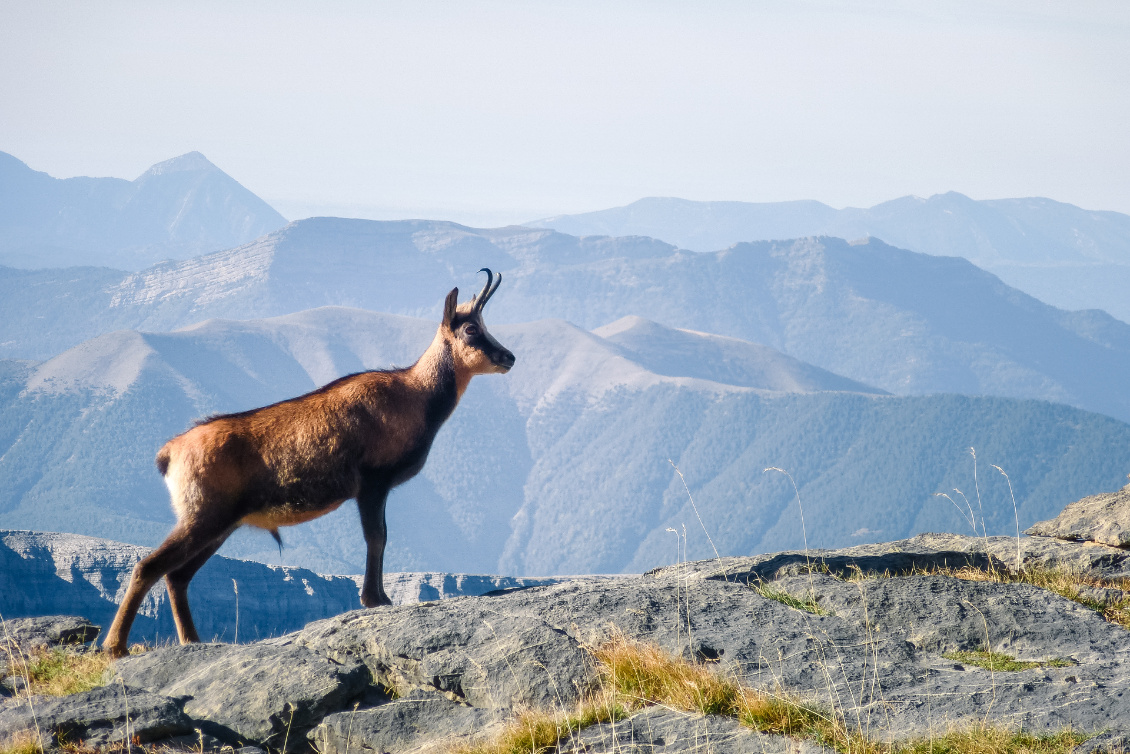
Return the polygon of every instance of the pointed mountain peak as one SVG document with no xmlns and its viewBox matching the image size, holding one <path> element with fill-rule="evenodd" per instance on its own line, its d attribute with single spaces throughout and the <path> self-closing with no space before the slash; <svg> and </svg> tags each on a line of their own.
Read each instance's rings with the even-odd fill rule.
<svg viewBox="0 0 1130 754">
<path fill-rule="evenodd" d="M 177 172 L 217 171 L 220 170 L 201 153 L 197 151 L 193 151 L 156 164 L 149 168 L 142 177 L 166 174 Z"/>
</svg>

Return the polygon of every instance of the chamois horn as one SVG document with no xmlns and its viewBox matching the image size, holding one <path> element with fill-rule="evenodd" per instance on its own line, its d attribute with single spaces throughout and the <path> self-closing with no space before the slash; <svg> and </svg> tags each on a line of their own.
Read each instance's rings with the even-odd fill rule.
<svg viewBox="0 0 1130 754">
<path fill-rule="evenodd" d="M 499 272 L 496 277 L 489 268 L 482 268 L 478 271 L 487 273 L 488 279 L 481 292 L 474 297 L 473 301 L 475 310 L 480 312 L 485 304 L 497 289 L 501 281 L 502 276 Z"/>
</svg>

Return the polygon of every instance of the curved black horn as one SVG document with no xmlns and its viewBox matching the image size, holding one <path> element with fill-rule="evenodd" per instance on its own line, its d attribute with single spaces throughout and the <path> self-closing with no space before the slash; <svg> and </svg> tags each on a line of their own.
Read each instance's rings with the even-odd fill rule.
<svg viewBox="0 0 1130 754">
<path fill-rule="evenodd" d="M 501 280 L 501 272 L 497 276 L 497 280 L 489 268 L 483 267 L 478 272 L 486 272 L 489 277 L 481 292 L 473 298 L 474 308 L 480 311 L 485 304 L 493 294 Z"/>
<path fill-rule="evenodd" d="M 493 296 L 500 284 L 502 279 L 502 275 L 500 271 L 500 273 L 496 273 L 494 283 L 486 297 L 488 300 Z"/>
</svg>

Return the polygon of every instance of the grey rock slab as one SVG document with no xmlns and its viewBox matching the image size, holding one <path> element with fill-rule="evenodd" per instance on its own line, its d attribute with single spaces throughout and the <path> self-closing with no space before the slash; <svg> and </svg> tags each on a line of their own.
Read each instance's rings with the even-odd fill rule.
<svg viewBox="0 0 1130 754">
<path fill-rule="evenodd" d="M 733 718 L 711 715 L 706 716 L 661 708 L 649 708 L 619 722 L 595 725 L 582 730 L 563 740 L 556 750 L 562 754 L 625 754 L 673 754 L 687 752 L 711 752 L 715 754 L 816 754 L 830 751 L 811 741 L 761 733 L 742 726 Z"/>
<path fill-rule="evenodd" d="M 370 673 L 360 662 L 349 658 L 332 659 L 297 645 L 280 645 L 264 642 L 251 645 L 193 645 L 169 647 L 117 660 L 114 671 L 118 680 L 165 695 L 184 699 L 184 711 L 205 732 L 231 744 L 247 743 L 291 750 L 305 747 L 305 733 L 329 713 L 345 708 L 369 687 Z"/>
<path fill-rule="evenodd" d="M 834 614 L 816 615 L 763 597 L 744 584 L 707 578 L 689 582 L 661 573 L 631 583 L 565 584 L 495 598 L 498 612 L 531 612 L 589 642 L 598 642 L 614 626 L 629 637 L 653 643 L 690 658 L 716 659 L 720 668 L 737 675 L 750 686 L 772 692 L 780 690 L 866 725 L 878 735 L 892 738 L 925 733 L 942 725 L 969 725 L 986 718 L 995 723 L 1051 732 L 1069 724 L 1081 730 L 1117 729 L 1130 719 L 1130 633 L 1105 621 L 1095 612 L 1033 586 L 969 582 L 937 576 L 868 580 L 865 584 L 874 594 L 826 576 L 825 601 Z M 1080 664 L 1062 669 L 1042 668 L 1008 674 L 964 666 L 940 656 L 951 648 L 975 648 L 983 639 L 986 622 L 995 648 L 1040 659 L 1066 655 Z M 809 584 L 808 577 L 793 577 L 774 585 Z"/>
<path fill-rule="evenodd" d="M 841 673 L 842 654 L 826 653 L 833 672 L 817 699 L 829 707 L 864 716 L 892 738 L 898 731 L 921 732 L 939 724 L 967 724 L 985 716 L 996 724 L 1049 733 L 1068 724 L 1079 730 L 1122 728 L 1130 718 L 1130 632 L 1104 620 L 1098 613 L 1033 585 L 969 582 L 938 575 L 867 579 L 848 583 L 822 574 L 782 578 L 771 585 L 800 599 L 815 598 L 819 606 L 859 629 L 867 638 L 853 651 L 873 658 L 869 686 L 830 682 Z M 943 653 L 983 648 L 987 641 L 993 650 L 1036 662 L 1062 658 L 1078 663 L 1068 668 L 1038 668 L 1017 672 L 995 672 L 945 659 Z M 910 678 L 904 673 L 892 672 L 882 659 L 892 647 L 911 648 Z M 789 684 L 788 688 L 803 695 L 804 690 Z"/>
<path fill-rule="evenodd" d="M 1056 518 L 1036 523 L 1024 532 L 1031 535 L 1071 540 L 1084 540 L 1121 548 L 1130 548 L 1130 483 L 1117 491 L 1089 496 L 1069 504 Z"/>
<path fill-rule="evenodd" d="M 500 726 L 501 717 L 497 712 L 458 703 L 439 693 L 414 690 L 411 694 L 375 707 L 331 714 L 307 735 L 311 743 L 320 754 L 346 754 L 356 750 L 383 752 L 391 754 L 413 750 L 430 743 L 447 742 L 488 734 Z"/>
<path fill-rule="evenodd" d="M 1078 588 L 1078 596 L 1083 599 L 1106 606 L 1119 604 L 1130 599 L 1130 591 L 1112 588 L 1094 587 L 1083 585 Z"/>
<path fill-rule="evenodd" d="M 772 586 L 802 599 L 814 595 L 818 605 L 851 622 L 864 631 L 896 635 L 920 648 L 937 654 L 980 649 L 988 642 L 992 649 L 1026 660 L 1071 659 L 1080 663 L 1125 663 L 1130 661 L 1130 632 L 1103 619 L 1099 613 L 1047 590 L 1030 585 L 967 581 L 940 575 L 876 578 L 844 582 L 826 575 L 786 577 Z"/>
<path fill-rule="evenodd" d="M 1103 732 L 1081 744 L 1073 750 L 1071 754 L 1123 754 L 1130 751 L 1130 733 Z"/>
<path fill-rule="evenodd" d="M 98 688 L 64 697 L 35 697 L 6 702 L 0 709 L 0 740 L 20 733 L 40 731 L 47 746 L 56 746 L 62 741 L 74 743 L 81 742 L 94 746 L 124 741 L 135 736 L 144 743 L 193 732 L 194 724 L 184 713 L 178 700 L 143 690 L 118 684 Z"/>
<path fill-rule="evenodd" d="M 287 640 L 343 662 L 363 661 L 377 678 L 404 692 L 414 688 L 440 691 L 476 707 L 505 708 L 522 705 L 544 708 L 570 706 L 596 685 L 596 674 L 590 657 L 568 632 L 541 619 L 536 612 L 501 612 L 494 607 L 505 597 L 455 599 L 414 605 L 354 612 L 312 624 Z M 538 588 L 516 592 L 542 591 Z"/>
<path fill-rule="evenodd" d="M 101 628 L 83 617 L 66 615 L 50 615 L 35 617 L 17 618 L 4 621 L 0 628 L 0 646 L 6 643 L 11 643 L 25 650 L 61 646 L 79 646 L 94 641 L 100 633 Z"/>
<path fill-rule="evenodd" d="M 807 689 L 822 684 L 826 673 L 820 662 L 822 647 L 830 642 L 831 646 L 855 646 L 866 639 L 856 626 L 836 617 L 812 615 L 764 598 L 745 585 L 705 580 L 687 586 L 676 581 L 645 578 L 627 582 L 600 584 L 571 583 L 497 598 L 497 610 L 536 613 L 549 622 L 567 629 L 586 645 L 596 645 L 618 631 L 631 638 L 658 645 L 679 656 L 717 660 L 721 665 L 739 667 L 762 689 L 781 684 Z M 888 658 L 893 673 L 908 662 L 907 653 L 892 649 Z M 849 660 L 848 677 L 862 679 L 866 664 L 862 658 Z"/>
</svg>

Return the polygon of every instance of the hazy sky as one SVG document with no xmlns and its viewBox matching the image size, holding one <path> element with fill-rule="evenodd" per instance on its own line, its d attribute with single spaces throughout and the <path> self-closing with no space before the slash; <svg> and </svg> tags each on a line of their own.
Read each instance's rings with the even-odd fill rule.
<svg viewBox="0 0 1130 754">
<path fill-rule="evenodd" d="M 316 212 L 375 217 L 430 216 L 489 224 L 621 205 L 645 196 L 766 201 L 813 198 L 838 206 L 866 206 L 898 196 L 956 190 L 977 198 L 1042 195 L 1092 208 L 1130 212 L 1130 3 L 1041 0 L 948 2 L 487 2 L 37 3 L 0 2 L 0 148 L 55 176 L 102 175 L 134 178 L 153 163 L 195 149 L 292 218 Z"/>
</svg>

